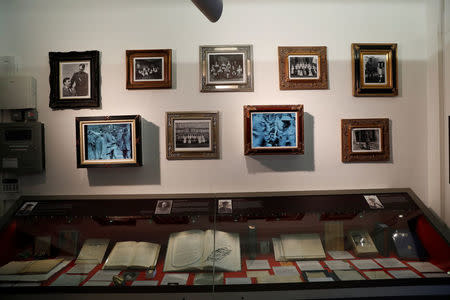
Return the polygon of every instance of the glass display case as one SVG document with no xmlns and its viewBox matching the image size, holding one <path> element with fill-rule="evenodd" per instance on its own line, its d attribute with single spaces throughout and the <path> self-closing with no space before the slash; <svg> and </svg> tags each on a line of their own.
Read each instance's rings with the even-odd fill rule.
<svg viewBox="0 0 450 300">
<path fill-rule="evenodd" d="M 27 298 L 32 294 L 45 294 L 46 299 L 59 297 L 62 292 L 65 298 L 97 297 L 99 293 L 115 297 L 139 297 L 146 294 L 164 299 L 272 299 L 277 296 L 283 299 L 359 297 L 394 297 L 426 295 L 450 296 L 450 236 L 448 227 L 431 212 L 410 189 L 334 191 L 163 195 L 24 196 L 0 219 L 0 296 L 7 298 Z"/>
</svg>

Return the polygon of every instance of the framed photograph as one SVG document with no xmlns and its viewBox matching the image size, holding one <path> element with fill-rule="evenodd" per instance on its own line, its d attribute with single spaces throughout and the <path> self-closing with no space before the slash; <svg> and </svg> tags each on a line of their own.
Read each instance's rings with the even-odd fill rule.
<svg viewBox="0 0 450 300">
<path fill-rule="evenodd" d="M 25 216 L 31 214 L 31 213 L 37 204 L 39 202 L 25 202 L 19 210 L 17 211 L 16 216 Z"/>
<path fill-rule="evenodd" d="M 244 92 L 253 91 L 253 68 L 252 45 L 231 45 L 229 46 L 200 46 L 200 72 L 201 92 Z"/>
<path fill-rule="evenodd" d="M 371 96 L 394 96 L 398 95 L 398 75 L 397 44 L 354 44 L 352 46 L 352 62 L 353 84 L 353 95 L 358 97 Z"/>
<path fill-rule="evenodd" d="M 157 89 L 172 88 L 172 74 L 171 70 L 172 60 L 172 49 L 161 49 L 159 50 L 127 50 L 126 53 L 127 77 L 126 86 L 127 89 Z"/>
<path fill-rule="evenodd" d="M 279 80 L 280 90 L 322 89 L 328 89 L 327 49 L 324 45 L 320 47 L 278 47 L 279 73 Z"/>
<path fill-rule="evenodd" d="M 157 203 L 155 210 L 155 214 L 170 214 L 173 202 L 173 200 L 158 200 Z"/>
<path fill-rule="evenodd" d="M 218 202 L 218 213 L 221 214 L 231 214 L 232 212 L 232 200 L 230 199 L 219 199 Z"/>
<path fill-rule="evenodd" d="M 76 117 L 76 134 L 77 156 L 77 168 L 104 167 L 133 167 L 142 165 L 141 121 L 140 115 L 124 115 L 122 116 L 81 117 Z"/>
<path fill-rule="evenodd" d="M 100 107 L 100 82 L 99 51 L 88 51 L 84 52 L 49 52 L 50 72 L 50 99 L 49 106 L 53 109 Z"/>
<path fill-rule="evenodd" d="M 219 124 L 219 119 L 218 112 L 166 112 L 166 123 L 167 127 L 166 132 L 167 150 L 166 154 L 168 160 L 185 159 L 212 159 L 219 158 L 218 134 Z"/>
<path fill-rule="evenodd" d="M 389 119 L 341 119 L 342 143 L 342 162 L 359 162 L 382 161 L 389 161 L 390 157 L 389 134 Z"/>
<path fill-rule="evenodd" d="M 380 200 L 379 199 L 376 195 L 364 195 L 364 197 L 367 203 L 371 209 L 383 209 L 384 207 Z"/>
<path fill-rule="evenodd" d="M 258 106 L 244 106 L 244 151 L 245 155 L 271 154 L 304 154 L 303 105 L 260 105 Z"/>
</svg>

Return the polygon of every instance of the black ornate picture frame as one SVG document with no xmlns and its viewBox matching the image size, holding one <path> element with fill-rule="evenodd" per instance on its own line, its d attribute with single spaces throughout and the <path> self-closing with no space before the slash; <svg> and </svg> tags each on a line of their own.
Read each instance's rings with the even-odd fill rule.
<svg viewBox="0 0 450 300">
<path fill-rule="evenodd" d="M 100 106 L 100 55 L 99 51 L 93 51 L 77 52 L 73 51 L 71 52 L 49 52 L 50 74 L 49 80 L 50 82 L 50 99 L 49 106 L 53 109 L 64 109 L 91 108 Z"/>
</svg>

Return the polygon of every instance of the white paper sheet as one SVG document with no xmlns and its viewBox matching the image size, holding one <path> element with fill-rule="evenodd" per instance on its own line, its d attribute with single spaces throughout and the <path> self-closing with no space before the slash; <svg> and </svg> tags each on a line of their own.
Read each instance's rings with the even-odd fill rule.
<svg viewBox="0 0 450 300">
<path fill-rule="evenodd" d="M 186 285 L 187 280 L 189 276 L 189 273 L 169 273 L 171 274 L 166 274 L 161 282 L 161 285 L 177 284 L 178 285 Z"/>
<path fill-rule="evenodd" d="M 309 279 L 308 277 L 308 281 L 311 282 L 326 282 L 333 281 L 335 280 L 331 277 L 325 277 L 321 278 L 311 278 Z"/>
<path fill-rule="evenodd" d="M 329 260 L 325 261 L 326 265 L 332 270 L 347 270 L 352 269 L 349 263 L 341 260 Z"/>
<path fill-rule="evenodd" d="M 334 272 L 339 279 L 343 281 L 352 280 L 365 280 L 365 279 L 359 272 L 352 270 L 336 270 Z"/>
<path fill-rule="evenodd" d="M 390 270 L 389 273 L 396 278 L 401 279 L 418 278 L 422 278 L 411 270 Z"/>
<path fill-rule="evenodd" d="M 106 281 L 110 282 L 113 280 L 113 276 L 116 275 L 117 275 L 122 271 L 118 270 L 100 270 L 92 277 L 91 277 L 89 281 Z"/>
<path fill-rule="evenodd" d="M 252 284 L 251 278 L 244 277 L 240 277 L 238 278 L 226 278 L 225 280 L 225 284 L 229 285 L 244 284 Z"/>
<path fill-rule="evenodd" d="M 376 263 L 371 259 L 363 259 L 359 260 L 351 260 L 350 262 L 359 269 L 363 270 L 380 269 L 381 269 L 381 266 Z"/>
<path fill-rule="evenodd" d="M 299 272 L 298 272 L 296 267 L 294 266 L 276 266 L 278 267 L 273 267 L 274 274 L 278 276 L 299 276 Z"/>
<path fill-rule="evenodd" d="M 406 268 L 407 266 L 397 259 L 395 258 L 379 258 L 375 259 L 375 261 L 385 268 Z"/>
<path fill-rule="evenodd" d="M 68 271 L 67 270 L 66 274 L 87 274 L 94 269 L 97 265 L 95 264 L 77 264 Z"/>
<path fill-rule="evenodd" d="M 71 275 L 63 274 L 57 278 L 52 284 L 51 282 L 51 286 L 79 286 L 80 283 L 85 280 L 87 276 L 85 275 Z"/>
<path fill-rule="evenodd" d="M 421 274 L 423 275 L 427 278 L 442 278 L 440 277 L 450 278 L 450 274 L 444 273 L 425 273 Z"/>
<path fill-rule="evenodd" d="M 347 251 L 328 251 L 328 254 L 334 259 L 353 259 L 355 258 L 352 254 Z"/>
<path fill-rule="evenodd" d="M 387 279 L 394 279 L 385 272 L 381 270 L 377 271 L 365 271 L 364 274 L 372 280 Z"/>
<path fill-rule="evenodd" d="M 14 287 L 36 287 L 41 286 L 41 283 L 37 282 L 20 282 L 15 284 L 14 283 Z"/>
<path fill-rule="evenodd" d="M 418 271 L 424 273 L 430 273 L 437 272 L 439 273 L 444 272 L 444 271 L 433 264 L 429 262 L 407 262 L 407 264 L 408 264 Z"/>
<path fill-rule="evenodd" d="M 158 280 L 147 280 L 145 281 L 134 281 L 132 284 L 132 286 L 157 286 L 159 282 Z"/>
<path fill-rule="evenodd" d="M 297 264 L 301 271 L 310 271 L 323 270 L 323 268 L 319 261 L 296 261 Z"/>
<path fill-rule="evenodd" d="M 82 285 L 85 286 L 108 286 L 113 282 L 109 281 L 94 281 L 90 280 L 84 284 Z"/>
<path fill-rule="evenodd" d="M 266 270 L 271 268 L 269 263 L 268 260 L 246 260 L 247 269 L 250 270 Z"/>
</svg>

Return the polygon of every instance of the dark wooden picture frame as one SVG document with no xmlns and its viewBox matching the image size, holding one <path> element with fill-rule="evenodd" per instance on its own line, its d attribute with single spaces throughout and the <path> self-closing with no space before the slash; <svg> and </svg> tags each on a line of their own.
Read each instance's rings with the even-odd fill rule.
<svg viewBox="0 0 450 300">
<path fill-rule="evenodd" d="M 118 116 L 77 117 L 75 121 L 76 131 L 77 167 L 82 168 L 115 167 L 136 167 L 142 165 L 141 115 L 121 115 Z"/>
<path fill-rule="evenodd" d="M 343 162 L 365 162 L 386 161 L 390 161 L 390 138 L 389 119 L 385 118 L 378 119 L 341 119 L 342 159 Z"/>
<path fill-rule="evenodd" d="M 313 46 L 309 47 L 278 47 L 279 75 L 279 84 L 280 90 L 291 90 L 314 89 L 328 89 L 328 75 L 327 54 L 327 50 L 326 46 Z"/>
<path fill-rule="evenodd" d="M 250 155 L 283 154 L 304 154 L 304 126 L 303 105 L 262 105 L 250 106 L 244 106 L 244 155 Z"/>
<path fill-rule="evenodd" d="M 172 87 L 172 49 L 159 49 L 157 50 L 126 50 L 126 62 L 127 70 L 126 89 L 168 89 Z"/>
<path fill-rule="evenodd" d="M 167 112 L 166 115 L 166 156 L 168 160 L 209 159 L 214 159 L 219 158 L 219 112 L 205 111 L 203 112 Z"/>
<path fill-rule="evenodd" d="M 353 95 L 356 97 L 380 97 L 384 96 L 389 97 L 398 95 L 398 69 L 397 44 L 368 44 L 354 43 L 351 45 L 352 55 Z"/>
<path fill-rule="evenodd" d="M 200 92 L 253 92 L 254 88 L 253 61 L 252 45 L 212 45 L 208 46 L 200 46 L 199 52 L 200 56 Z"/>
<path fill-rule="evenodd" d="M 93 51 L 77 52 L 73 51 L 71 52 L 49 52 L 50 74 L 49 80 L 50 84 L 50 98 L 49 107 L 53 109 L 82 108 L 100 107 L 100 51 Z"/>
</svg>

